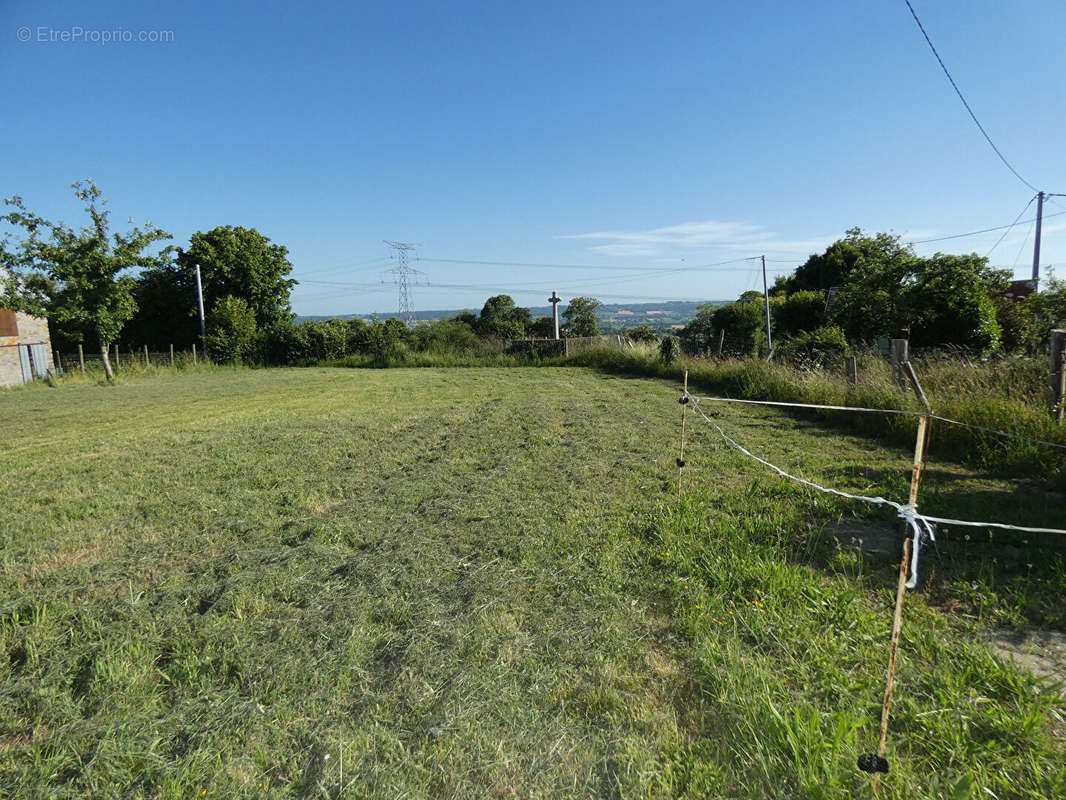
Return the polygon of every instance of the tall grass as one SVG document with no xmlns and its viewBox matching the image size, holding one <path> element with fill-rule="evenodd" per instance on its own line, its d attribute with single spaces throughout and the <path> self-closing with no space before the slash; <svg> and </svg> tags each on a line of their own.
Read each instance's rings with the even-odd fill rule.
<svg viewBox="0 0 1066 800">
<path fill-rule="evenodd" d="M 892 379 L 891 368 L 885 359 L 870 353 L 859 355 L 859 382 L 850 387 L 842 370 L 800 371 L 789 366 L 752 359 L 707 360 L 687 357 L 668 365 L 646 350 L 597 349 L 580 353 L 566 360 L 567 364 L 592 368 L 605 372 L 680 381 L 687 370 L 690 390 L 743 399 L 856 406 L 880 409 L 922 409 L 912 392 L 899 387 Z M 1047 370 L 1039 359 L 1014 358 L 976 363 L 944 354 L 915 359 L 915 367 L 932 408 L 938 415 L 1020 436 L 1066 445 L 1066 428 L 1053 421 L 1045 406 L 1044 383 Z M 1049 477 L 1059 481 L 1066 479 L 1066 451 L 937 422 L 932 436 L 935 452 L 946 453 L 969 464 L 996 471 Z M 796 411 L 800 414 L 817 416 L 820 422 L 887 436 L 902 443 L 914 440 L 914 420 L 896 415 Z"/>
<path fill-rule="evenodd" d="M 796 551 L 819 547 L 805 532 L 801 508 L 778 491 L 756 490 L 724 497 L 692 492 L 680 506 L 664 508 L 646 534 L 673 605 L 677 630 L 692 643 L 695 687 L 715 708 L 704 733 L 707 743 L 680 758 L 690 769 L 673 780 L 679 796 L 728 796 L 730 787 L 745 787 L 739 794 L 750 797 L 839 798 L 869 796 L 871 779 L 856 769 L 857 755 L 875 750 L 891 616 L 891 583 L 853 552 L 841 550 L 831 557 L 829 575 L 796 562 Z M 1066 777 L 1054 728 L 1059 700 L 1031 678 L 993 659 L 977 637 L 961 635 L 920 596 L 908 597 L 888 755 L 892 767 L 879 796 L 889 798 L 1064 797 Z M 706 774 L 706 753 L 714 751 L 720 772 Z"/>
</svg>

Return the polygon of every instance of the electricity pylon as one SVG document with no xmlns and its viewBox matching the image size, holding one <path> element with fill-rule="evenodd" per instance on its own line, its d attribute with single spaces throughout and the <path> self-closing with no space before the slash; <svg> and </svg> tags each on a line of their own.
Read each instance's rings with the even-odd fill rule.
<svg viewBox="0 0 1066 800">
<path fill-rule="evenodd" d="M 397 251 L 398 262 L 395 267 L 387 271 L 394 276 L 398 289 L 398 312 L 401 319 L 411 328 L 414 323 L 414 311 L 410 291 L 411 275 L 423 274 L 418 270 L 409 267 L 409 254 L 416 249 L 416 245 L 408 243 L 384 240 L 387 245 Z"/>
</svg>

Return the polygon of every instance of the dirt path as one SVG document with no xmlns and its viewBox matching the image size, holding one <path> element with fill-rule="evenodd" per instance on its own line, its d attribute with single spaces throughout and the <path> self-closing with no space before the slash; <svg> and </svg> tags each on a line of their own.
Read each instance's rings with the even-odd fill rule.
<svg viewBox="0 0 1066 800">
<path fill-rule="evenodd" d="M 1066 634 L 1054 631 L 1021 628 L 1021 629 L 1000 629 L 990 637 L 989 641 L 995 653 L 1003 660 L 1010 662 L 1040 678 L 1046 678 L 1059 683 L 1059 695 L 1066 699 Z"/>
</svg>

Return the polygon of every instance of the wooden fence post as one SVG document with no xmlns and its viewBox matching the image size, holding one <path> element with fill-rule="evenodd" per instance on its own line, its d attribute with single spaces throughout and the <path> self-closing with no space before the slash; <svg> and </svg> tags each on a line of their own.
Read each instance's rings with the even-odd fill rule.
<svg viewBox="0 0 1066 800">
<path fill-rule="evenodd" d="M 169 347 L 169 351 L 170 359 L 169 358 L 170 367 L 174 367 L 174 345 L 171 343 Z"/>
<path fill-rule="evenodd" d="M 849 356 L 846 361 L 847 374 L 848 384 L 851 386 L 857 386 L 857 358 L 854 356 Z"/>
<path fill-rule="evenodd" d="M 192 360 L 194 367 L 197 363 L 197 350 L 195 340 L 192 345 Z"/>
<path fill-rule="evenodd" d="M 1056 420 L 1062 423 L 1064 416 L 1064 405 L 1066 405 L 1066 368 L 1064 368 L 1064 359 L 1066 359 L 1066 329 L 1052 329 L 1050 337 L 1050 408 Z"/>
<path fill-rule="evenodd" d="M 114 347 L 115 351 L 115 369 L 119 368 L 120 364 L 120 352 L 118 343 L 115 343 Z"/>
<path fill-rule="evenodd" d="M 906 389 L 906 377 L 901 364 L 909 360 L 909 343 L 907 339 L 891 339 L 891 361 L 893 372 L 893 379 L 901 388 Z"/>
<path fill-rule="evenodd" d="M 83 346 L 80 342 L 78 345 L 78 350 L 80 370 L 83 374 L 85 371 L 85 366 Z"/>
<path fill-rule="evenodd" d="M 58 372 L 63 372 L 62 362 L 59 351 L 54 349 L 54 364 Z"/>
<path fill-rule="evenodd" d="M 144 364 L 147 368 L 150 364 L 148 348 L 146 344 L 143 346 Z"/>
<path fill-rule="evenodd" d="M 719 331 L 719 334 L 717 343 L 716 356 L 721 357 L 723 350 L 725 336 L 726 332 L 724 328 Z"/>
</svg>

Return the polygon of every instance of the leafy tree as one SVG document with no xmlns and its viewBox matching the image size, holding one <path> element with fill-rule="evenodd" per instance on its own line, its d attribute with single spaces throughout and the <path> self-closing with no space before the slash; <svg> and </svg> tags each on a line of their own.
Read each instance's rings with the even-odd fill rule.
<svg viewBox="0 0 1066 800">
<path fill-rule="evenodd" d="M 677 336 L 669 335 L 663 338 L 659 346 L 659 357 L 662 362 L 666 364 L 673 364 L 678 358 L 681 351 L 680 342 Z"/>
<path fill-rule="evenodd" d="M 716 308 L 711 316 L 714 331 L 725 330 L 730 340 L 743 342 L 744 349 L 753 353 L 761 341 L 765 343 L 765 307 L 763 297 L 760 293 L 756 299 L 743 299 L 747 293 L 740 300 Z"/>
<path fill-rule="evenodd" d="M 415 329 L 416 346 L 419 350 L 437 353 L 454 353 L 473 352 L 481 350 L 484 346 L 470 327 L 457 319 L 439 320 L 427 325 L 422 325 Z"/>
<path fill-rule="evenodd" d="M 302 333 L 306 349 L 303 357 L 318 361 L 330 360 L 342 358 L 349 353 L 349 339 L 352 329 L 348 322 L 338 319 L 304 322 L 300 327 L 304 329 Z"/>
<path fill-rule="evenodd" d="M 913 257 L 912 251 L 902 243 L 899 236 L 883 233 L 867 237 L 858 227 L 847 230 L 845 237 L 830 245 L 823 254 L 814 254 L 790 276 L 775 284 L 775 289 L 789 294 L 806 290 L 825 291 L 835 286 L 842 286 L 855 270 L 862 271 L 872 265 L 883 265 L 898 260 L 908 260 Z"/>
<path fill-rule="evenodd" d="M 175 267 L 171 262 L 142 271 L 131 288 L 138 308 L 126 327 L 125 338 L 138 344 L 146 344 L 155 349 L 161 350 L 173 344 L 183 349 L 199 340 L 199 327 L 197 317 L 197 303 L 193 284 L 185 285 L 175 280 Z"/>
<path fill-rule="evenodd" d="M 716 341 L 717 331 L 714 322 L 714 315 L 718 307 L 713 304 L 704 304 L 699 306 L 696 316 L 680 330 L 678 335 L 682 349 L 687 353 L 694 355 L 700 355 L 709 351 Z"/>
<path fill-rule="evenodd" d="M 47 315 L 46 307 L 55 290 L 55 283 L 45 273 L 24 269 L 19 255 L 9 249 L 9 240 L 5 237 L 0 243 L 0 307 L 32 314 L 41 317 Z"/>
<path fill-rule="evenodd" d="M 531 315 L 528 309 L 518 307 L 510 296 L 505 294 L 491 297 L 487 299 L 478 318 L 477 327 L 478 333 L 483 337 L 495 337 L 505 339 L 523 338 L 526 334 L 526 330 L 531 323 Z"/>
<path fill-rule="evenodd" d="M 462 311 L 454 317 L 455 320 L 469 327 L 473 330 L 477 329 L 478 316 L 474 312 L 467 310 Z"/>
<path fill-rule="evenodd" d="M 380 364 L 387 365 L 389 360 L 405 352 L 408 339 L 411 335 L 411 331 L 403 321 L 396 318 L 390 318 L 382 322 L 375 322 L 368 327 L 368 353 L 374 356 Z"/>
<path fill-rule="evenodd" d="M 653 342 L 657 341 L 657 337 L 655 333 L 649 325 L 645 324 L 629 330 L 624 333 L 631 340 L 641 342 Z"/>
<path fill-rule="evenodd" d="M 149 268 L 161 265 L 165 258 L 144 252 L 156 241 L 172 236 L 148 222 L 143 229 L 136 227 L 124 234 L 111 231 L 106 202 L 92 180 L 73 183 L 74 195 L 83 202 L 91 221 L 78 232 L 61 222 L 51 222 L 26 210 L 21 198 L 16 196 L 5 201 L 13 210 L 2 218 L 11 225 L 22 228 L 28 234 L 14 254 L 4 246 L 4 259 L 18 268 L 13 274 L 31 272 L 45 275 L 55 282 L 55 289 L 48 301 L 48 316 L 77 341 L 93 341 L 98 344 L 107 379 L 113 381 L 114 375 L 108 353 L 110 344 L 116 339 L 137 308 L 133 293 L 134 280 L 121 273 L 131 267 Z"/>
<path fill-rule="evenodd" d="M 837 367 L 841 364 L 849 349 L 847 340 L 842 330 L 835 326 L 824 326 L 807 331 L 802 331 L 792 337 L 786 338 L 779 344 L 775 344 L 775 360 L 803 369 L 813 369 Z"/>
<path fill-rule="evenodd" d="M 205 233 L 197 232 L 192 235 L 188 248 L 178 250 L 177 269 L 173 271 L 173 280 L 195 298 L 195 265 L 200 264 L 205 304 L 211 306 L 217 299 L 228 295 L 243 299 L 252 311 L 258 326 L 263 327 L 291 317 L 290 292 L 296 281 L 285 277 L 293 270 L 286 247 L 276 244 L 254 229 L 232 226 L 219 226 Z"/>
<path fill-rule="evenodd" d="M 211 356 L 218 362 L 236 363 L 246 360 L 251 354 L 256 343 L 257 328 L 254 314 L 244 299 L 227 296 L 217 300 L 206 321 L 207 325 L 206 345 Z"/>
<path fill-rule="evenodd" d="M 530 325 L 528 333 L 531 337 L 549 339 L 554 338 L 554 318 L 550 316 L 540 316 Z"/>
<path fill-rule="evenodd" d="M 570 338 L 583 337 L 590 337 L 599 335 L 599 331 L 596 313 L 602 303 L 594 298 L 588 297 L 577 297 L 570 301 L 563 315 L 565 319 L 565 336 Z"/>
<path fill-rule="evenodd" d="M 1006 349 L 1019 350 L 1033 354 L 1043 352 L 1047 346 L 1051 329 L 1066 327 L 1066 281 L 1050 277 L 1045 284 L 1043 291 L 1029 295 L 1021 300 L 1017 300 L 1001 296 L 995 297 L 997 320 L 1003 328 L 1003 345 Z"/>
<path fill-rule="evenodd" d="M 869 341 L 881 337 L 905 336 L 916 346 L 960 345 L 991 352 L 999 347 L 1001 332 L 993 298 L 1007 286 L 1007 274 L 989 267 L 986 260 L 974 254 L 956 255 L 937 254 L 928 258 L 919 257 L 895 235 L 880 233 L 869 237 L 855 227 L 822 254 L 813 255 L 789 277 L 775 284 L 774 325 L 784 335 L 813 331 L 825 324 L 836 325 L 853 341 Z M 824 299 L 830 289 L 834 290 L 825 314 Z"/>
<path fill-rule="evenodd" d="M 822 291 L 804 290 L 783 297 L 773 296 L 771 309 L 774 335 L 788 336 L 803 331 L 811 331 L 819 327 L 824 319 L 825 295 Z"/>
<path fill-rule="evenodd" d="M 870 341 L 879 337 L 903 336 L 910 339 L 913 345 L 921 347 L 955 345 L 991 351 L 998 348 L 1001 334 L 992 298 L 1008 286 L 1007 272 L 988 267 L 986 259 L 975 254 L 965 255 L 937 254 L 927 259 L 899 252 L 884 261 L 869 260 L 848 274 L 840 291 L 831 301 L 828 321 L 841 327 L 852 341 Z"/>
<path fill-rule="evenodd" d="M 306 325 L 297 325 L 290 319 L 275 322 L 260 330 L 257 346 L 258 359 L 263 363 L 273 365 L 294 364 L 310 358 Z"/>
</svg>

